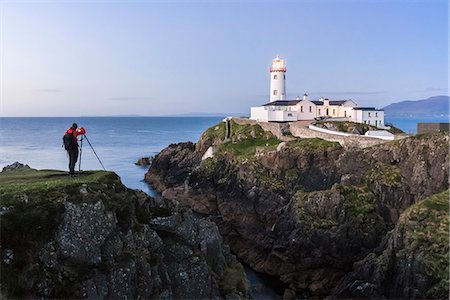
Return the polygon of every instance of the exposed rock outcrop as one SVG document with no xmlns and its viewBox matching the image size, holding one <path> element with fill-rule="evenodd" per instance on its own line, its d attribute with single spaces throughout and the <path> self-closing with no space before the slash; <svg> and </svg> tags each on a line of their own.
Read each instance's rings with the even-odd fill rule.
<svg viewBox="0 0 450 300">
<path fill-rule="evenodd" d="M 288 287 L 285 292 L 285 298 L 324 297 L 329 295 L 344 275 L 352 271 L 354 263 L 363 259 L 376 249 L 398 222 L 399 216 L 409 207 L 436 193 L 448 189 L 449 147 L 449 136 L 444 134 L 412 137 L 363 149 L 343 149 L 339 144 L 318 139 L 298 139 L 289 141 L 279 147 L 281 141 L 256 125 L 232 124 L 232 135 L 229 141 L 224 141 L 222 123 L 205 131 L 198 144 L 182 143 L 170 146 L 157 155 L 145 178 L 165 196 L 186 203 L 199 212 L 212 214 L 225 240 L 239 257 L 257 271 L 278 276 Z M 202 161 L 201 157 L 212 144 L 216 149 L 214 156 Z"/>
<path fill-rule="evenodd" d="M 11 164 L 4 167 L 1 172 L 6 172 L 14 170 L 26 170 L 31 168 L 28 165 L 20 163 L 21 162 L 15 162 Z"/>
<path fill-rule="evenodd" d="M 192 299 L 233 297 L 244 298 L 248 296 L 248 286 L 243 268 L 230 253 L 229 247 L 224 243 L 214 222 L 196 217 L 191 210 L 172 201 L 152 198 L 140 191 L 128 189 L 122 185 L 117 175 L 107 172 L 84 172 L 77 179 L 69 178 L 64 172 L 28 170 L 0 173 L 0 191 L 1 205 L 9 208 L 1 217 L 1 294 L 8 298 L 82 298 L 119 299 L 188 298 Z"/>
<path fill-rule="evenodd" d="M 142 166 L 147 166 L 151 165 L 153 158 L 153 156 L 148 156 L 150 157 L 143 157 L 137 160 L 135 164 L 135 165 Z"/>
<path fill-rule="evenodd" d="M 384 297 L 402 299 L 421 299 L 438 298 L 443 299 L 448 298 L 449 270 L 449 190 L 430 197 L 408 208 L 401 216 L 393 231 L 389 232 L 377 249 L 355 265 L 354 271 L 345 276 L 333 293 L 339 297 L 348 298 L 359 298 L 363 297 L 378 298 Z"/>
</svg>

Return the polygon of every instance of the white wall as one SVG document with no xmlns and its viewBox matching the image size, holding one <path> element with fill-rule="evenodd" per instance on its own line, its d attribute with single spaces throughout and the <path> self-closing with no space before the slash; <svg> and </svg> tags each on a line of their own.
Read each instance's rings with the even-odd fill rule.
<svg viewBox="0 0 450 300">
<path fill-rule="evenodd" d="M 317 106 L 312 102 L 308 100 L 301 100 L 296 106 L 298 120 L 312 120 L 316 117 L 318 116 L 317 111 Z"/>
<path fill-rule="evenodd" d="M 384 127 L 384 111 L 382 110 L 354 110 L 356 117 L 355 122 L 364 123 L 374 126 Z"/>
<path fill-rule="evenodd" d="M 297 121 L 297 112 L 295 111 L 290 111 L 274 110 L 269 110 L 268 119 L 270 121 L 286 122 L 291 121 Z"/>
<path fill-rule="evenodd" d="M 297 121 L 297 112 L 294 110 L 288 110 L 293 107 L 283 107 L 276 109 L 273 107 L 266 107 L 263 106 L 259 107 L 252 107 L 251 110 L 250 119 L 253 120 L 268 122 L 268 121 L 281 122 L 286 122 Z"/>
<path fill-rule="evenodd" d="M 270 101 L 283 100 L 287 99 L 286 98 L 285 72 L 281 71 L 274 71 L 270 72 Z M 273 95 L 275 90 L 277 91 L 277 95 Z M 275 78 L 276 75 L 276 80 Z"/>
<path fill-rule="evenodd" d="M 268 120 L 268 110 L 266 110 L 264 106 L 259 106 L 261 107 L 251 107 L 250 118 L 252 120 L 260 121 L 264 121 L 267 122 Z"/>
</svg>

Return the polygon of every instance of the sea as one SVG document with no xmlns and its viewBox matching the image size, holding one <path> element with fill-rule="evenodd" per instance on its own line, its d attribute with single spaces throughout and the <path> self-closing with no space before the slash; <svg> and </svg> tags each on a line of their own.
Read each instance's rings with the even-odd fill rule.
<svg viewBox="0 0 450 300">
<path fill-rule="evenodd" d="M 68 158 L 62 143 L 62 136 L 73 122 L 86 129 L 86 135 L 90 143 L 84 140 L 81 155 L 81 166 L 78 162 L 75 170 L 102 170 L 101 162 L 106 169 L 117 173 L 127 187 L 142 190 L 152 196 L 159 196 L 143 179 L 148 167 L 135 165 L 136 161 L 141 158 L 155 155 L 170 144 L 186 141 L 196 142 L 204 130 L 223 120 L 224 116 L 216 117 L 20 117 L 0 117 L 0 169 L 16 161 L 26 164 L 33 168 L 40 169 L 51 169 L 68 170 Z M 257 273 L 246 267 L 246 271 L 251 285 L 254 298 L 259 299 L 277 299 L 281 298 L 279 287 L 272 279 Z M 448 116 L 416 118 L 408 117 L 386 118 L 385 123 L 390 123 L 408 133 L 415 134 L 418 122 L 448 122 Z"/>
</svg>

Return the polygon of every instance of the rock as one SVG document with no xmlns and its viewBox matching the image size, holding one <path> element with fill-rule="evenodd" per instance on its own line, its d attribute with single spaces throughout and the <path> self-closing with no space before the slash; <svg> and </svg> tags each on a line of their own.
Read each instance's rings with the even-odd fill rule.
<svg viewBox="0 0 450 300">
<path fill-rule="evenodd" d="M 242 134 L 253 128 L 239 128 L 240 133 L 230 137 L 229 145 L 221 139 L 221 129 L 220 125 L 207 130 L 197 144 L 181 143 L 167 147 L 157 155 L 145 178 L 157 190 L 167 197 L 174 199 L 204 213 L 221 216 L 214 219 L 224 239 L 241 260 L 257 271 L 279 277 L 288 287 L 286 298 L 329 297 L 341 279 L 352 271 L 354 263 L 360 261 L 375 251 L 397 223 L 400 215 L 412 205 L 436 193 L 448 189 L 449 149 L 449 136 L 444 134 L 412 137 L 363 149 L 344 149 L 337 144 L 317 139 L 298 139 L 288 142 L 277 151 L 263 145 L 269 143 L 271 137 L 255 146 L 252 153 L 250 148 L 256 141 L 246 142 L 246 139 L 256 139 Z M 217 144 L 219 139 L 223 143 L 213 157 L 202 162 L 199 158 L 210 145 Z M 374 289 L 373 283 L 368 284 L 355 284 L 355 291 L 369 291 Z M 209 211 L 204 210 L 199 204 L 208 203 Z M 386 292 L 375 297 L 386 297 Z"/>
<path fill-rule="evenodd" d="M 12 264 L 12 263 L 14 259 L 14 254 L 13 250 L 9 249 L 5 249 L 2 254 L 3 260 L 3 262 L 9 265 Z"/>
<path fill-rule="evenodd" d="M 277 147 L 277 151 L 281 151 L 283 148 L 284 147 L 286 146 L 286 142 L 281 142 Z"/>
<path fill-rule="evenodd" d="M 61 255 L 66 258 L 81 262 L 92 264 L 96 264 L 101 262 L 101 252 L 100 248 L 117 222 L 114 213 L 106 212 L 103 203 L 99 201 L 94 204 L 89 204 L 79 205 L 68 202 L 64 204 L 66 210 L 63 221 L 60 226 L 56 237 Z"/>
<path fill-rule="evenodd" d="M 138 160 L 135 164 L 136 165 L 142 166 L 146 166 L 151 165 L 151 164 L 153 160 L 153 156 L 148 156 L 150 157 L 143 157 Z"/>
<path fill-rule="evenodd" d="M 341 298 L 379 298 L 383 297 L 394 298 L 444 299 L 449 297 L 448 282 L 449 278 L 448 267 L 449 256 L 448 252 L 449 232 L 448 200 L 450 191 L 447 191 L 430 197 L 411 207 L 402 214 L 393 231 L 388 234 L 375 252 L 368 255 L 362 260 L 355 263 L 354 271 L 345 276 L 333 291 L 334 296 Z"/>
<path fill-rule="evenodd" d="M 30 298 L 86 298 L 107 299 L 130 298 L 134 299 L 213 298 L 243 298 L 249 296 L 249 289 L 240 283 L 246 279 L 243 269 L 233 274 L 239 280 L 230 282 L 226 289 L 220 284 L 229 274 L 226 270 L 237 264 L 228 247 L 223 241 L 215 223 L 199 218 L 187 208 L 164 198 L 154 199 L 140 191 L 128 189 L 122 185 L 116 174 L 105 172 L 94 172 L 83 177 L 86 187 L 59 175 L 63 172 L 40 171 L 35 170 L 32 177 L 25 176 L 15 183 L 15 189 L 11 190 L 8 184 L 9 172 L 0 174 L 0 191 L 2 204 L 19 203 L 13 210 L 3 214 L 0 220 L 2 253 L 1 277 L 2 281 L 2 294 L 7 298 L 19 298 L 25 295 Z M 20 200 L 24 193 L 31 199 L 27 203 Z M 89 193 L 78 193 L 88 187 Z"/>
<path fill-rule="evenodd" d="M 20 170 L 24 170 L 31 169 L 28 165 L 24 165 L 24 164 L 18 162 L 14 162 L 13 164 L 8 165 L 3 168 L 1 172 L 13 171 Z"/>
<path fill-rule="evenodd" d="M 212 146 L 210 147 L 209 147 L 202 157 L 202 161 L 208 158 L 212 158 L 214 155 L 215 150 Z"/>
</svg>

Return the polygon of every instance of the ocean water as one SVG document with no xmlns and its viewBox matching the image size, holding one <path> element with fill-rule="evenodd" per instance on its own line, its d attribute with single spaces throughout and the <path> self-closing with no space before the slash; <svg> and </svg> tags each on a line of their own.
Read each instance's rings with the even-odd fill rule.
<svg viewBox="0 0 450 300">
<path fill-rule="evenodd" d="M 417 133 L 417 123 L 422 122 L 449 122 L 449 116 L 447 115 L 439 115 L 441 116 L 429 117 L 416 117 L 418 116 L 410 117 L 392 117 L 386 116 L 385 118 L 385 122 L 386 124 L 391 123 L 391 124 L 409 134 L 413 134 Z"/>
<path fill-rule="evenodd" d="M 127 187 L 135 189 L 140 189 L 155 197 L 155 192 L 143 179 L 148 167 L 137 166 L 133 164 L 141 157 L 154 155 L 170 144 L 185 141 L 196 142 L 204 130 L 221 121 L 225 117 L 83 117 L 81 118 L 0 118 L 0 169 L 9 164 L 18 161 L 37 169 L 55 169 L 68 170 L 68 158 L 66 152 L 62 146 L 62 137 L 67 129 L 73 122 L 77 122 L 78 126 L 86 128 L 86 135 L 107 170 L 116 172 Z M 282 295 L 277 290 L 277 283 L 271 284 L 271 279 L 246 267 L 246 271 L 252 291 L 253 296 L 257 299 L 280 299 Z M 102 169 L 90 146 L 84 141 L 83 145 L 81 170 Z M 75 169 L 78 170 L 78 162 Z"/>
<path fill-rule="evenodd" d="M 185 141 L 197 141 L 204 130 L 221 121 L 224 117 L 184 117 L 180 118 L 170 117 L 92 117 L 70 118 L 0 118 L 0 168 L 17 161 L 27 164 L 36 169 L 53 169 L 68 170 L 68 158 L 67 153 L 62 146 L 62 137 L 66 130 L 74 122 L 87 130 L 86 135 L 107 170 L 115 171 L 121 178 L 124 184 L 130 188 L 143 190 L 152 196 L 155 192 L 142 180 L 148 167 L 141 167 L 134 164 L 141 157 L 154 155 L 170 144 Z M 88 144 L 84 140 L 81 161 L 81 169 L 103 169 Z M 76 171 L 80 167 L 77 162 Z"/>
</svg>

